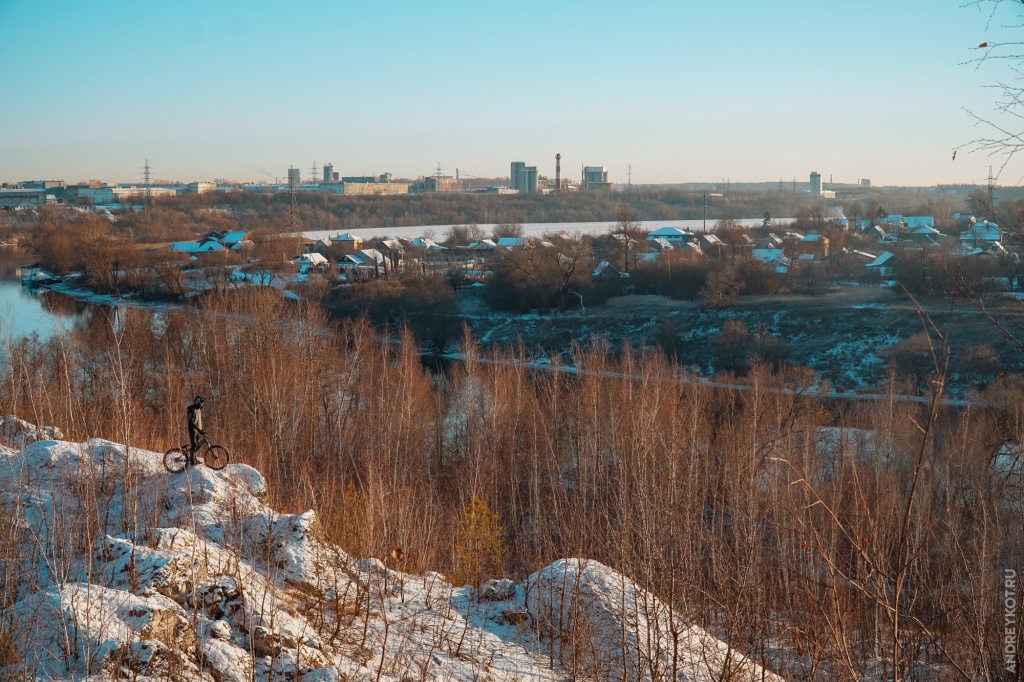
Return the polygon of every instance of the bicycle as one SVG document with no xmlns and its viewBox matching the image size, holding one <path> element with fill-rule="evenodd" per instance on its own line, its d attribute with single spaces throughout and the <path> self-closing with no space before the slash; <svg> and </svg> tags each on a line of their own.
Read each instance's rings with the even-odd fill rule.
<svg viewBox="0 0 1024 682">
<path fill-rule="evenodd" d="M 191 457 L 191 444 L 187 443 L 169 450 L 164 454 L 163 463 L 166 470 L 171 473 L 180 473 L 189 465 L 196 466 L 200 461 L 196 458 L 201 458 L 201 463 L 214 470 L 219 470 L 228 464 L 230 458 L 227 449 L 220 445 L 210 444 L 205 434 L 202 434 L 196 448 L 195 458 Z"/>
</svg>

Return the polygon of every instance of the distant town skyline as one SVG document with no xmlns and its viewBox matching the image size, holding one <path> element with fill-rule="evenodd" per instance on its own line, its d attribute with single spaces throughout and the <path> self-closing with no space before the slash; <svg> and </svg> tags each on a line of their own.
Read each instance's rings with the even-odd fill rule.
<svg viewBox="0 0 1024 682">
<path fill-rule="evenodd" d="M 0 180 L 41 179 L 139 181 L 147 158 L 157 178 L 175 180 L 283 181 L 291 165 L 307 176 L 314 161 L 349 176 L 387 172 L 407 179 L 432 174 L 438 164 L 450 175 L 506 177 L 511 161 L 522 161 L 553 177 L 555 153 L 562 153 L 562 177 L 578 181 L 582 165 L 605 166 L 616 184 L 635 183 L 806 181 L 812 169 L 838 183 L 870 178 L 874 186 L 985 182 L 990 164 L 998 171 L 1004 159 L 955 149 L 984 134 L 966 110 L 994 119 L 997 93 L 987 86 L 1009 77 L 1006 63 L 968 64 L 983 54 L 978 44 L 1017 41 L 1022 8 L 1006 2 L 990 23 L 987 4 L 870 0 L 846 5 L 799 0 L 773 5 L 742 0 L 726 3 L 644 2 L 629 6 L 600 0 L 551 4 L 528 0 L 512 5 L 463 1 L 367 3 L 148 3 L 0 0 L 0 60 L 7 66 L 0 106 Z M 1024 166 L 1013 161 L 1002 175 L 999 184 L 1020 184 Z"/>
</svg>

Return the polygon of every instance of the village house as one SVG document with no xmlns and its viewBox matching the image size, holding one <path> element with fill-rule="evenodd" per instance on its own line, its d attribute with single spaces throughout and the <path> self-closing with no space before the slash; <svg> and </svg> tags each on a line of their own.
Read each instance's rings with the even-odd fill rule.
<svg viewBox="0 0 1024 682">
<path fill-rule="evenodd" d="M 223 252 L 228 251 L 219 241 L 213 240 L 208 241 L 172 242 L 168 250 L 175 253 L 187 253 L 192 254 L 218 252 Z"/>
<path fill-rule="evenodd" d="M 297 257 L 294 262 L 299 266 L 300 273 L 319 272 L 326 272 L 329 267 L 329 262 L 327 258 L 319 253 L 304 253 Z"/>
<path fill-rule="evenodd" d="M 696 243 L 699 247 L 701 252 L 714 258 L 720 258 L 724 257 L 727 248 L 724 242 L 717 236 L 713 234 L 701 234 Z"/>
<path fill-rule="evenodd" d="M 357 236 L 352 235 L 349 233 L 343 233 L 329 239 L 332 245 L 339 248 L 344 254 L 352 254 L 362 249 L 364 240 Z"/>
<path fill-rule="evenodd" d="M 383 254 L 379 251 L 375 249 L 364 249 L 351 254 L 347 254 L 339 264 L 339 268 L 344 269 L 368 269 L 378 271 L 384 268 L 386 264 L 386 260 Z"/>
<path fill-rule="evenodd" d="M 447 251 L 448 248 L 439 244 L 428 238 L 418 237 L 410 241 L 413 248 L 424 248 L 429 251 Z"/>
<path fill-rule="evenodd" d="M 910 232 L 909 237 L 916 245 L 921 247 L 934 246 L 938 245 L 943 236 L 939 231 L 931 227 L 920 227 Z"/>
<path fill-rule="evenodd" d="M 778 273 L 787 273 L 791 265 L 791 260 L 785 254 L 784 250 L 780 248 L 772 249 L 755 248 L 751 252 L 751 257 L 771 268 Z"/>
<path fill-rule="evenodd" d="M 811 256 L 811 259 L 804 258 L 804 260 L 823 259 L 829 255 L 829 240 L 822 235 L 815 233 L 811 233 L 801 238 L 797 243 L 797 254 L 802 258 L 805 256 Z"/>
<path fill-rule="evenodd" d="M 1002 233 L 998 225 L 992 222 L 986 220 L 975 223 L 968 230 L 960 233 L 961 250 L 971 250 L 980 248 L 985 249 L 989 248 L 991 244 L 1002 241 Z"/>
<path fill-rule="evenodd" d="M 895 273 L 896 258 L 892 252 L 885 251 L 874 260 L 866 265 L 871 273 L 880 278 L 887 278 L 892 277 Z"/>
<path fill-rule="evenodd" d="M 647 234 L 647 240 L 663 239 L 671 244 L 676 245 L 692 242 L 696 240 L 696 235 L 692 232 L 688 230 L 684 230 L 674 227 L 662 227 Z"/>
</svg>

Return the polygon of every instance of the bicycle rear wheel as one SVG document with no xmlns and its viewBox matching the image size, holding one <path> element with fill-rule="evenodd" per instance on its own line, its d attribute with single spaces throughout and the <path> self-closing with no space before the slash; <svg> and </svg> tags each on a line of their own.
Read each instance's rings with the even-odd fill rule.
<svg viewBox="0 0 1024 682">
<path fill-rule="evenodd" d="M 210 445 L 204 454 L 205 465 L 210 468 L 216 470 L 222 469 L 229 461 L 229 453 L 223 446 L 217 445 Z"/>
<path fill-rule="evenodd" d="M 176 447 L 169 450 L 164 454 L 163 463 L 166 470 L 172 473 L 179 473 L 185 469 L 187 462 L 187 455 L 180 447 Z"/>
</svg>

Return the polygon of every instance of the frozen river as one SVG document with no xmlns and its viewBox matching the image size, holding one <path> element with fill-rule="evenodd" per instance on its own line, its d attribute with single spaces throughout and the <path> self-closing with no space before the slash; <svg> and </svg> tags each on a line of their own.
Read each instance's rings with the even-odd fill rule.
<svg viewBox="0 0 1024 682">
<path fill-rule="evenodd" d="M 599 234 L 608 232 L 616 226 L 615 220 L 592 222 L 546 223 L 522 223 L 523 235 L 528 237 L 539 236 L 547 233 L 588 234 Z M 375 236 L 383 236 L 393 238 L 404 238 L 429 237 L 440 242 L 452 224 L 443 225 L 426 225 L 406 227 L 387 227 L 349 230 L 350 233 L 364 239 Z M 641 228 L 647 231 L 669 226 L 699 232 L 703 230 L 704 222 L 701 218 L 694 220 L 674 220 L 640 221 Z M 324 237 L 332 237 L 338 234 L 341 230 L 309 231 L 302 233 L 304 237 L 314 240 Z M 763 223 L 761 217 L 740 220 L 744 226 L 751 227 L 759 226 Z M 486 236 L 490 236 L 496 224 L 477 224 Z M 793 222 L 792 218 L 773 219 L 773 225 L 781 227 Z M 714 227 L 715 221 L 707 220 L 708 229 Z"/>
</svg>

